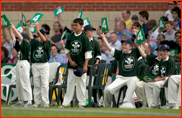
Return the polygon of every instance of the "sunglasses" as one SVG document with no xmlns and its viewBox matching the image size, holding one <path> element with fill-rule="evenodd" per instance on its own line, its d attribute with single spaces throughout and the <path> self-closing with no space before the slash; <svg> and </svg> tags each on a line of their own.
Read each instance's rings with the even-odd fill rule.
<svg viewBox="0 0 182 118">
<path fill-rule="evenodd" d="M 168 5 L 175 5 L 172 3 L 168 3 Z"/>
</svg>

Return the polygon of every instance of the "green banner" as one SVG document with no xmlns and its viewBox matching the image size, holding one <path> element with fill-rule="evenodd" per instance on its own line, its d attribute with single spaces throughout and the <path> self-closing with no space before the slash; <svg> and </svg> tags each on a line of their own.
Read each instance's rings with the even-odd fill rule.
<svg viewBox="0 0 182 118">
<path fill-rule="evenodd" d="M 87 26 L 85 25 L 90 25 L 90 21 L 88 17 L 84 19 L 83 20 L 84 24 L 83 27 Z"/>
<path fill-rule="evenodd" d="M 178 54 L 178 50 L 176 49 L 170 49 L 170 52 L 169 57 L 176 58 L 176 54 Z"/>
<path fill-rule="evenodd" d="M 26 18 L 22 12 L 22 21 L 24 26 L 27 26 Z"/>
<path fill-rule="evenodd" d="M 6 16 L 7 15 L 2 15 L 1 18 L 2 25 L 5 27 L 9 27 L 10 26 L 10 22 Z"/>
<path fill-rule="evenodd" d="M 77 18 L 82 18 L 82 14 L 83 14 L 82 10 L 80 10 Z"/>
<path fill-rule="evenodd" d="M 156 25 L 153 29 L 152 27 L 152 32 L 154 32 L 158 27 L 158 25 Z"/>
<path fill-rule="evenodd" d="M 21 27 L 21 23 L 18 23 L 16 27 L 17 31 L 21 34 L 23 33 L 23 28 Z"/>
<path fill-rule="evenodd" d="M 101 28 L 102 32 L 109 32 L 109 30 L 107 22 L 107 18 L 101 18 L 101 25 L 102 23 Z"/>
<path fill-rule="evenodd" d="M 159 21 L 159 28 L 162 32 L 166 27 L 164 23 L 163 19 L 162 17 Z"/>
<path fill-rule="evenodd" d="M 148 74 L 144 75 L 138 76 L 139 79 L 145 82 L 150 82 L 155 79 L 151 74 Z"/>
<path fill-rule="evenodd" d="M 30 27 L 30 28 L 32 35 L 36 34 L 36 28 L 32 27 Z M 28 33 L 28 29 L 26 29 L 27 35 Z"/>
<path fill-rule="evenodd" d="M 31 20 L 30 23 L 36 23 L 37 22 L 42 18 L 43 14 L 39 13 L 35 13 L 35 14 Z"/>
<path fill-rule="evenodd" d="M 143 28 L 137 32 L 137 35 L 136 40 L 137 46 L 143 45 L 146 41 L 144 33 Z"/>
<path fill-rule="evenodd" d="M 64 11 L 64 9 L 62 5 L 59 9 L 55 9 L 54 12 L 54 16 L 56 17 Z"/>
</svg>

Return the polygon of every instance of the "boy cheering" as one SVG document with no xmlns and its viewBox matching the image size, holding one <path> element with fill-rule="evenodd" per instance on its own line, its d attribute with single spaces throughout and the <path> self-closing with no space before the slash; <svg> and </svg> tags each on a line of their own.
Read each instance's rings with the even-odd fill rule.
<svg viewBox="0 0 182 118">
<path fill-rule="evenodd" d="M 88 63 L 88 61 L 91 57 L 92 58 L 91 50 L 88 37 L 82 32 L 83 22 L 83 20 L 79 18 L 75 18 L 73 22 L 74 32 L 69 35 L 65 48 L 65 54 L 67 54 L 69 62 L 68 63 L 68 74 L 67 87 L 67 91 L 64 97 L 64 99 L 63 103 L 59 108 L 69 107 L 70 105 L 70 103 L 73 97 L 75 85 L 76 82 L 76 95 L 79 102 L 79 107 L 82 108 L 86 105 L 86 100 L 85 96 L 86 88 L 86 79 L 87 75 L 86 75 Z"/>
</svg>

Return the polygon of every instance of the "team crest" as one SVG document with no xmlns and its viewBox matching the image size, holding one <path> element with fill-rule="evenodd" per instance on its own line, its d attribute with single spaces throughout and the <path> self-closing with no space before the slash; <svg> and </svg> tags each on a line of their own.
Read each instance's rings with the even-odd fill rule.
<svg viewBox="0 0 182 118">
<path fill-rule="evenodd" d="M 161 73 L 161 77 L 164 77 L 166 72 L 166 67 L 162 66 L 160 71 Z"/>
<path fill-rule="evenodd" d="M 22 59 L 22 54 L 21 50 L 19 51 L 18 52 L 17 58 L 20 60 Z"/>
<path fill-rule="evenodd" d="M 155 65 L 154 65 L 152 70 L 152 74 L 156 76 L 158 73 L 159 69 L 159 65 L 157 64 Z"/>
<path fill-rule="evenodd" d="M 34 51 L 33 55 L 35 60 L 40 61 L 38 60 L 42 59 L 42 57 L 44 53 L 43 47 L 41 46 L 37 47 L 38 48 Z"/>
<path fill-rule="evenodd" d="M 134 67 L 135 63 L 134 57 L 127 57 L 127 58 L 123 60 L 122 65 L 123 70 L 127 71 L 131 71 Z"/>
<path fill-rule="evenodd" d="M 71 43 L 71 48 L 70 53 L 73 55 L 77 55 L 81 52 L 82 48 L 82 45 L 80 41 L 76 40 Z"/>
</svg>

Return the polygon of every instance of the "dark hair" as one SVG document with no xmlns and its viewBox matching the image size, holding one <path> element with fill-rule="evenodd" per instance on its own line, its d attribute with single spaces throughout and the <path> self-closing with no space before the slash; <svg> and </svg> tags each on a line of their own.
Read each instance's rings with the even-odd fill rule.
<svg viewBox="0 0 182 118">
<path fill-rule="evenodd" d="M 58 47 L 54 44 L 51 44 L 51 47 L 55 46 L 57 49 L 58 51 Z"/>
<path fill-rule="evenodd" d="M 73 20 L 73 23 L 77 23 L 81 25 L 83 25 L 83 20 L 81 18 L 77 18 Z"/>
<path fill-rule="evenodd" d="M 99 39 L 100 40 L 103 42 L 103 41 L 102 37 L 98 37 L 97 40 Z"/>
<path fill-rule="evenodd" d="M 177 13 L 179 18 L 181 18 L 181 9 L 178 7 L 176 7 L 172 9 L 171 13 L 174 12 L 176 12 Z"/>
<path fill-rule="evenodd" d="M 139 22 L 135 22 L 135 24 L 134 22 L 132 26 L 135 26 L 140 28 L 141 30 L 142 28 L 142 27 Z"/>
<path fill-rule="evenodd" d="M 9 53 L 7 49 L 7 47 L 6 49 L 3 45 L 1 48 L 1 50 L 5 53 L 5 57 L 8 57 Z"/>
<path fill-rule="evenodd" d="M 148 23 L 149 24 L 155 27 L 157 23 L 156 20 L 152 19 L 153 20 L 149 20 Z"/>
<path fill-rule="evenodd" d="M 175 4 L 177 4 L 177 1 L 171 1 Z"/>
<path fill-rule="evenodd" d="M 178 33 L 181 34 L 180 30 L 179 32 L 178 30 L 175 34 L 175 37 Z"/>
<path fill-rule="evenodd" d="M 168 18 L 165 16 L 160 17 L 164 20 L 162 21 L 168 21 Z"/>
<path fill-rule="evenodd" d="M 139 15 L 141 15 L 141 16 L 146 18 L 147 21 L 149 17 L 149 13 L 146 11 L 141 11 L 140 10 Z"/>
<path fill-rule="evenodd" d="M 50 29 L 49 25 L 45 24 L 41 24 L 43 25 L 40 27 L 45 27 L 43 28 L 47 31 L 47 35 L 51 34 L 50 33 Z"/>
<path fill-rule="evenodd" d="M 127 10 L 126 11 L 127 14 L 131 14 L 130 11 L 131 10 L 125 9 L 121 10 L 123 11 Z"/>
<path fill-rule="evenodd" d="M 163 38 L 164 39 L 165 39 L 165 35 L 161 34 Z"/>
</svg>

